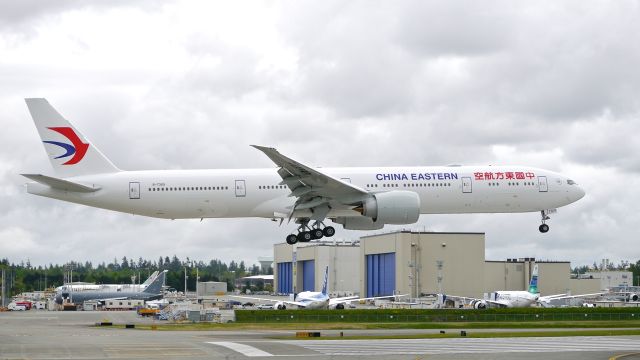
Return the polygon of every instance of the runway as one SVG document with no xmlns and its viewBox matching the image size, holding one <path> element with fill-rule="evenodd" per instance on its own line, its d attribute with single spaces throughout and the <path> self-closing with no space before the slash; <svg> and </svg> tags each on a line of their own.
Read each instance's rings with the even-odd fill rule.
<svg viewBox="0 0 640 360">
<path fill-rule="evenodd" d="M 597 337 L 523 338 L 468 338 L 385 340 L 285 340 L 275 338 L 294 335 L 294 330 L 252 331 L 150 331 L 96 327 L 94 323 L 106 319 L 119 323 L 147 323 L 151 320 L 137 318 L 134 312 L 105 313 L 101 312 L 56 312 L 30 311 L 28 312 L 0 313 L 0 359 L 201 359 L 296 358 L 333 359 L 338 358 L 361 359 L 418 359 L 425 357 L 432 359 L 511 359 L 516 357 L 520 360 L 533 359 L 606 359 L 623 354 L 636 354 L 620 358 L 621 360 L 640 359 L 640 336 Z M 348 334 L 384 335 L 389 330 L 351 330 Z M 433 331 L 416 330 L 412 333 L 421 333 Z"/>
</svg>

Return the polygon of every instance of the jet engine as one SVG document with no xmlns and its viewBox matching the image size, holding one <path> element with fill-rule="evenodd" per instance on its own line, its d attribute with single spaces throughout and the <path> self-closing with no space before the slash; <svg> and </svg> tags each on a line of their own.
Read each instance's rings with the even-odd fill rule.
<svg viewBox="0 0 640 360">
<path fill-rule="evenodd" d="M 286 310 L 286 304 L 282 302 L 277 302 L 276 304 L 275 302 L 274 308 L 278 310 Z"/>
<path fill-rule="evenodd" d="M 370 218 L 375 222 L 386 224 L 411 224 L 417 222 L 420 212 L 420 200 L 417 193 L 410 191 L 390 191 L 376 194 L 368 198 L 363 202 L 361 207 L 357 208 L 365 216 Z"/>
<path fill-rule="evenodd" d="M 475 300 L 471 302 L 472 307 L 475 309 L 486 309 L 487 307 L 487 302 L 483 300 Z"/>
<path fill-rule="evenodd" d="M 345 229 L 354 230 L 371 230 L 380 229 L 387 224 L 411 224 L 417 222 L 420 214 L 420 199 L 417 193 L 410 191 L 402 191 L 398 190 L 374 194 L 363 201 L 354 210 L 361 213 L 364 217 L 338 217 L 333 221 L 337 223 L 342 224 Z"/>
<path fill-rule="evenodd" d="M 633 293 L 629 293 L 628 296 L 628 301 L 634 301 L 634 302 L 639 300 L 640 298 L 640 296 L 637 294 Z"/>
<path fill-rule="evenodd" d="M 335 222 L 343 225 L 344 229 L 351 230 L 378 230 L 384 227 L 384 223 L 378 223 L 374 222 L 371 218 L 360 216 L 356 217 L 339 217 L 332 220 Z"/>
<path fill-rule="evenodd" d="M 344 309 L 345 307 L 344 303 L 337 303 L 337 304 L 329 306 L 329 309 L 333 309 L 340 310 Z"/>
</svg>

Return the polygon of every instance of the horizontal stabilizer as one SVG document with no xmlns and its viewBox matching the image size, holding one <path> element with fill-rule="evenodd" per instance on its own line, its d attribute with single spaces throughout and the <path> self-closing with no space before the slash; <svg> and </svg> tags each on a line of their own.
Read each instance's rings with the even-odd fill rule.
<svg viewBox="0 0 640 360">
<path fill-rule="evenodd" d="M 23 176 L 41 184 L 60 190 L 66 191 L 87 193 L 90 192 L 94 192 L 100 189 L 100 187 L 92 187 L 66 180 L 48 176 L 39 174 L 20 174 Z"/>
</svg>

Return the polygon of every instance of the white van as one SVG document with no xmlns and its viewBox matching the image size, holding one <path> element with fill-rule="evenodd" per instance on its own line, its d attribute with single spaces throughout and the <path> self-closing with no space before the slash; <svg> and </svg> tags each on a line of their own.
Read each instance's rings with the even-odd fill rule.
<svg viewBox="0 0 640 360">
<path fill-rule="evenodd" d="M 26 311 L 26 306 L 21 304 L 17 304 L 14 302 L 10 302 L 12 303 L 9 303 L 7 308 L 11 311 Z"/>
</svg>

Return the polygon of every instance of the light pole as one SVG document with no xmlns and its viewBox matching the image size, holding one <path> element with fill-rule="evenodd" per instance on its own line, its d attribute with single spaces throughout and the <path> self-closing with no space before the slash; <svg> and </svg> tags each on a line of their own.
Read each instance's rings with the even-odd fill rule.
<svg viewBox="0 0 640 360">
<path fill-rule="evenodd" d="M 184 292 L 185 300 L 187 297 L 187 277 L 188 279 L 187 272 L 187 268 L 188 267 L 184 266 Z"/>
<path fill-rule="evenodd" d="M 196 265 L 196 300 L 198 297 L 199 281 L 199 275 L 198 268 Z"/>
</svg>

